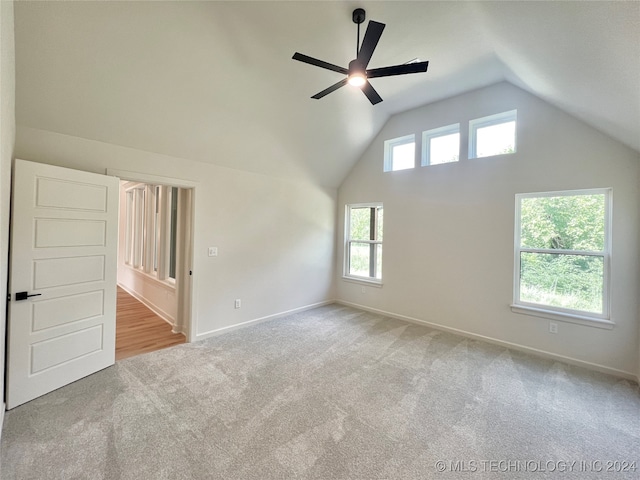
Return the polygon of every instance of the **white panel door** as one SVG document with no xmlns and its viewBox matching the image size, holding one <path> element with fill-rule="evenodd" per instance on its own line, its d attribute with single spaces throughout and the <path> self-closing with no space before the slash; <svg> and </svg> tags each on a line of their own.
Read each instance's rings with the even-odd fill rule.
<svg viewBox="0 0 640 480">
<path fill-rule="evenodd" d="M 7 408 L 12 408 L 109 366 L 115 363 L 115 326 L 119 183 L 117 178 L 20 160 L 16 160 L 13 183 L 10 276 L 9 286 L 11 294 L 8 319 Z"/>
</svg>

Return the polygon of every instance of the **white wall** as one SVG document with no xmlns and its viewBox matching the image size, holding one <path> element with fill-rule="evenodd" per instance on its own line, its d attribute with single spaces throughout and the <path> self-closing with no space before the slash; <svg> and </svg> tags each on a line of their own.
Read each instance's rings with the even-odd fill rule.
<svg viewBox="0 0 640 480">
<path fill-rule="evenodd" d="M 630 377 L 638 371 L 638 362 L 639 220 L 640 195 L 638 185 L 640 157 L 637 153 L 537 98 L 507 83 L 500 83 L 391 117 L 338 190 L 337 292 L 339 300 L 424 321 L 596 365 Z M 612 313 L 616 326 L 611 330 L 560 322 L 558 335 L 548 334 L 548 320 L 514 313 L 509 308 L 513 296 L 514 198 L 516 193 L 588 188 L 613 187 Z M 384 201 L 384 225 L 383 288 L 368 287 L 363 295 L 361 285 L 342 280 L 344 204 Z M 457 123 L 461 124 L 461 157 L 458 163 L 383 173 L 383 141 L 415 132 L 417 141 L 416 151 L 421 152 L 421 131 Z M 467 160 L 468 120 L 513 109 L 518 109 L 518 152 L 512 155 Z"/>
<path fill-rule="evenodd" d="M 301 184 L 207 164 L 24 127 L 17 126 L 15 157 L 103 174 L 106 168 L 132 171 L 198 182 L 195 192 L 194 259 L 195 334 L 200 338 L 220 329 L 333 299 L 336 191 L 309 184 Z M 207 246 L 218 246 L 219 257 L 207 257 Z M 242 299 L 242 309 L 234 309 L 235 298 Z"/>
<path fill-rule="evenodd" d="M 8 264 L 9 216 L 11 177 L 11 169 L 15 139 L 15 67 L 13 2 L 3 0 L 0 4 L 0 371 L 3 375 L 0 379 L 0 419 L 4 410 L 4 377 L 5 355 L 6 311 Z"/>
<path fill-rule="evenodd" d="M 126 264 L 125 259 L 126 210 L 126 193 L 121 181 L 120 194 L 119 229 L 118 266 L 117 271 L 118 284 L 170 324 L 176 326 L 178 304 L 175 285 L 170 285 Z"/>
</svg>

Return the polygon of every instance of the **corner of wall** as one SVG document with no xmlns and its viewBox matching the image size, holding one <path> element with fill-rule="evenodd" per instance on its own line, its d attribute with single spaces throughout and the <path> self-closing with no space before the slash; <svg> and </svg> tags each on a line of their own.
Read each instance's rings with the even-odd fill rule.
<svg viewBox="0 0 640 480">
<path fill-rule="evenodd" d="M 6 314 L 7 295 L 9 224 L 10 214 L 9 210 L 11 181 L 11 168 L 15 144 L 15 54 L 13 1 L 1 1 L 0 6 L 0 303 L 0 366 L 2 377 L 0 384 L 0 434 L 5 411 L 4 396 L 5 386 L 4 382 L 5 360 Z"/>
</svg>

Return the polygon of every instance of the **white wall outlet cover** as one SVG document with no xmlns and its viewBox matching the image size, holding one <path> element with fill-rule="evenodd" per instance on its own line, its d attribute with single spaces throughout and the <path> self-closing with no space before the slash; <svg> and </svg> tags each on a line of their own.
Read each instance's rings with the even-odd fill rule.
<svg viewBox="0 0 640 480">
<path fill-rule="evenodd" d="M 209 247 L 208 250 L 208 256 L 212 257 L 218 255 L 218 248 L 216 247 Z"/>
</svg>

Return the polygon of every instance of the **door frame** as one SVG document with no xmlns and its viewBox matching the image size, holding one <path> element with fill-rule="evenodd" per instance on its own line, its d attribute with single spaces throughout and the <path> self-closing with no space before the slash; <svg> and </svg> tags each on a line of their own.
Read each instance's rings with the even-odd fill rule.
<svg viewBox="0 0 640 480">
<path fill-rule="evenodd" d="M 193 268 L 194 246 L 196 190 L 200 183 L 182 179 L 117 169 L 107 168 L 106 175 L 118 177 L 120 180 L 176 187 L 190 191 L 192 193 L 183 197 L 189 200 L 180 208 L 186 208 L 190 210 L 185 217 L 184 235 L 186 251 L 181 252 L 183 268 L 177 269 L 180 277 L 177 287 L 178 304 L 177 309 L 177 325 L 184 335 L 189 343 L 196 340 L 196 273 Z"/>
</svg>

